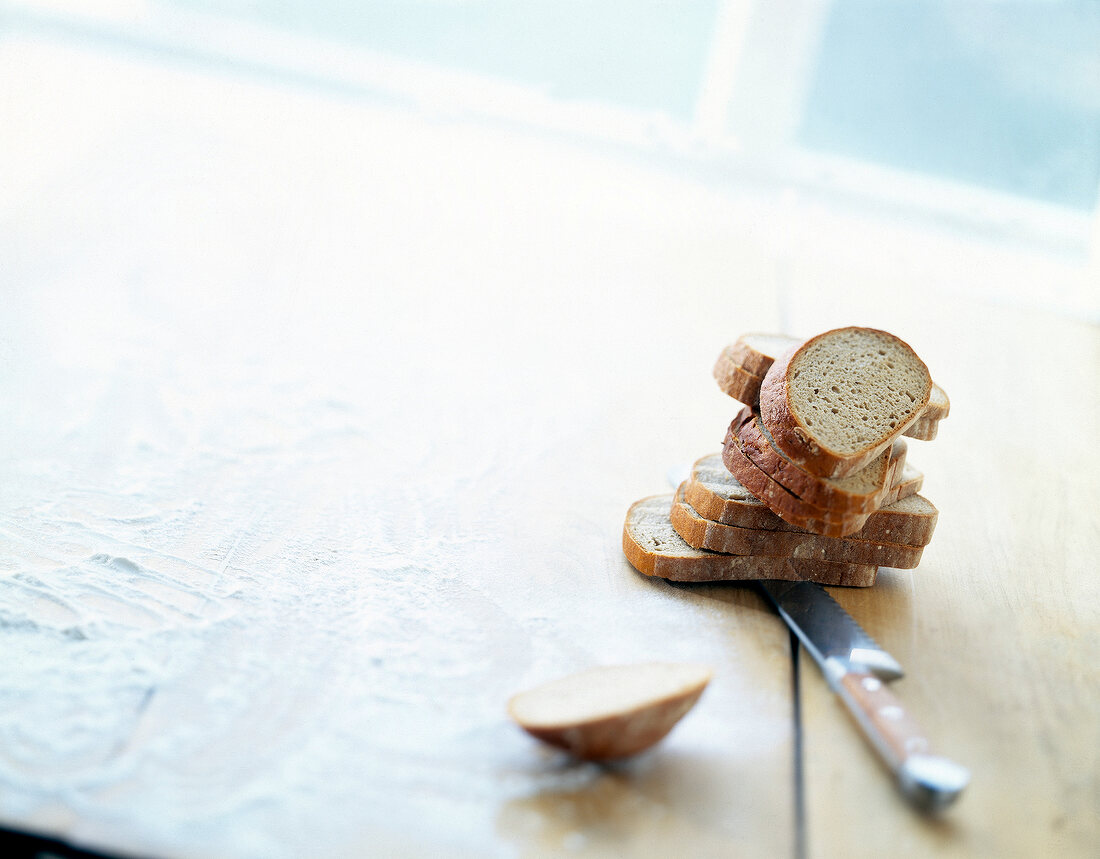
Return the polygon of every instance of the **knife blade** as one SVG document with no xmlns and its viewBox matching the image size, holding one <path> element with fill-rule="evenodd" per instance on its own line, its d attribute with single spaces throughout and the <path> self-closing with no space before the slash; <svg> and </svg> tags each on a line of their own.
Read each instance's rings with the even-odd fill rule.
<svg viewBox="0 0 1100 859">
<path fill-rule="evenodd" d="M 810 582 L 760 581 L 761 588 L 822 670 L 829 686 L 837 693 L 877 752 L 892 772 L 903 795 L 920 810 L 935 812 L 952 805 L 969 782 L 969 773 L 963 766 L 934 753 L 926 734 L 885 684 L 903 675 L 901 667 L 891 655 L 876 643 L 820 585 Z"/>
</svg>

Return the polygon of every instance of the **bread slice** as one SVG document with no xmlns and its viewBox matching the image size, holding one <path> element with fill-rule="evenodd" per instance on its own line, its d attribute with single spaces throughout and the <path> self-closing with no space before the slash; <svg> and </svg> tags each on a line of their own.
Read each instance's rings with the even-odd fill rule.
<svg viewBox="0 0 1100 859">
<path fill-rule="evenodd" d="M 750 459 L 741 448 L 732 425 L 724 443 L 722 455 L 723 462 L 734 477 L 756 497 L 772 510 L 777 516 L 798 527 L 824 535 L 836 537 L 848 536 L 862 529 L 873 511 L 858 514 L 840 513 L 810 504 L 773 479 Z M 883 495 L 881 504 L 885 505 L 893 493 L 892 487 Z"/>
<path fill-rule="evenodd" d="M 703 518 L 728 525 L 761 530 L 821 532 L 827 529 L 821 520 L 808 519 L 795 524 L 779 517 L 753 495 L 725 468 L 720 454 L 712 454 L 695 461 L 685 488 L 685 499 Z M 932 503 L 918 493 L 923 482 L 923 475 L 907 463 L 899 480 L 892 489 L 882 508 L 869 516 L 861 529 L 849 535 L 858 539 L 883 541 L 915 546 L 926 546 L 930 541 L 938 519 L 938 511 Z"/>
<path fill-rule="evenodd" d="M 742 403 L 758 409 L 760 385 L 777 356 L 799 345 L 802 340 L 785 335 L 753 333 L 742 335 L 735 343 L 725 347 L 714 367 L 714 376 L 722 390 L 728 395 Z M 939 422 L 948 417 L 950 405 L 946 392 L 938 385 L 933 383 L 928 404 L 917 420 L 901 434 L 907 437 L 919 440 L 933 440 L 937 435 Z"/>
<path fill-rule="evenodd" d="M 848 476 L 836 479 L 819 477 L 809 473 L 793 462 L 778 448 L 755 414 L 746 406 L 731 425 L 731 431 L 736 432 L 742 450 L 756 465 L 778 483 L 811 505 L 842 514 L 860 514 L 873 512 L 881 507 L 884 498 L 903 466 L 907 450 L 905 442 L 899 439 L 862 469 Z"/>
<path fill-rule="evenodd" d="M 729 358 L 728 351 L 734 347 L 726 347 L 713 368 L 713 374 L 720 388 L 730 396 L 741 402 L 755 407 L 758 400 L 760 387 L 763 380 L 762 375 L 754 375 Z"/>
<path fill-rule="evenodd" d="M 928 369 L 908 344 L 891 334 L 876 329 L 851 327 L 838 329 L 816 336 L 776 360 L 763 379 L 759 395 L 761 419 L 776 447 L 807 471 L 818 476 L 836 478 L 852 474 L 867 466 L 920 416 L 929 400 L 932 383 Z"/>
<path fill-rule="evenodd" d="M 854 538 L 837 538 L 796 531 L 760 530 L 719 523 L 702 517 L 684 499 L 685 486 L 681 485 L 674 499 L 669 518 L 675 530 L 688 545 L 698 549 L 747 555 L 819 559 L 849 563 L 871 563 L 903 569 L 911 569 L 918 566 L 924 546 L 908 546 L 896 543 Z"/>
<path fill-rule="evenodd" d="M 722 354 L 727 354 L 729 360 L 738 365 L 747 372 L 759 377 L 766 375 L 776 357 L 800 345 L 804 339 L 779 334 L 749 333 L 743 335 Z"/>
<path fill-rule="evenodd" d="M 933 383 L 928 403 L 921 415 L 903 434 L 908 437 L 920 440 L 933 440 L 938 433 L 939 422 L 949 416 L 950 402 L 945 391 L 938 385 Z"/>
<path fill-rule="evenodd" d="M 727 554 L 691 548 L 675 531 L 669 519 L 673 495 L 666 494 L 638 500 L 628 509 L 623 531 L 623 551 L 631 565 L 642 574 L 682 582 L 704 582 L 770 579 L 794 581 L 808 580 L 827 585 L 866 587 L 874 584 L 878 568 L 875 564 L 851 564 L 811 559 L 764 557 Z"/>
</svg>

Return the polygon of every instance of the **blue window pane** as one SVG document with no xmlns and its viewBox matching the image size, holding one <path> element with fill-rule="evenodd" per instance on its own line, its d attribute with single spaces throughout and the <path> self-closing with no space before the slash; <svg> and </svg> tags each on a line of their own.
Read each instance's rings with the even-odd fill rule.
<svg viewBox="0 0 1100 859">
<path fill-rule="evenodd" d="M 887 2 L 880 0 L 836 0 L 824 34 L 818 66 L 809 92 L 799 138 L 804 146 L 1085 210 L 1096 206 L 1100 184 L 1100 3 L 1044 2 L 1017 3 Z"/>
</svg>

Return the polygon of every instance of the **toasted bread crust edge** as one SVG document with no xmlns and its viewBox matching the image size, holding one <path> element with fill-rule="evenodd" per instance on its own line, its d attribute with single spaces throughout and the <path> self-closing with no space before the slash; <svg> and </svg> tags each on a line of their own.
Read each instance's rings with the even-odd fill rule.
<svg viewBox="0 0 1100 859">
<path fill-rule="evenodd" d="M 721 390 L 732 398 L 748 405 L 752 405 L 756 403 L 763 378 L 759 375 L 754 375 L 730 357 L 730 353 L 733 347 L 729 345 L 719 357 L 713 369 L 713 375 Z"/>
<path fill-rule="evenodd" d="M 822 519 L 791 517 L 784 520 L 758 500 L 751 502 L 722 497 L 696 478 L 695 467 L 685 487 L 684 500 L 704 518 L 718 523 L 757 530 L 787 531 L 791 530 L 820 534 L 829 528 Z M 870 515 L 864 527 L 850 536 L 858 539 L 875 540 L 913 546 L 925 546 L 930 543 L 938 520 L 938 510 L 927 498 L 921 497 L 931 509 L 931 513 L 919 514 L 891 510 L 889 506 L 902 499 L 918 494 L 923 484 L 923 475 L 915 471 L 911 479 L 896 484 L 885 499 L 882 508 Z"/>
<path fill-rule="evenodd" d="M 807 522 L 816 522 L 815 533 L 837 537 L 849 536 L 863 528 L 871 513 L 843 515 L 809 504 L 775 481 L 750 460 L 740 448 L 736 433 L 732 427 L 727 434 L 722 453 L 723 462 L 732 475 L 754 495 L 778 516 L 793 525 L 800 527 Z"/>
<path fill-rule="evenodd" d="M 878 570 L 877 564 L 851 564 L 810 559 L 772 558 L 728 554 L 699 550 L 698 555 L 675 557 L 658 555 L 648 551 L 635 540 L 631 533 L 635 508 L 656 498 L 666 499 L 670 509 L 673 495 L 664 496 L 654 496 L 636 501 L 628 510 L 623 529 L 623 550 L 628 562 L 640 573 L 647 576 L 682 582 L 746 581 L 762 579 L 796 581 L 812 581 L 826 585 L 854 587 L 869 587 L 874 584 Z"/>
<path fill-rule="evenodd" d="M 687 544 L 694 548 L 727 553 L 826 560 L 847 563 L 872 563 L 900 569 L 911 569 L 918 566 L 924 547 L 874 540 L 864 540 L 852 537 L 838 538 L 795 531 L 762 531 L 724 524 L 703 518 L 685 501 L 682 486 L 672 504 L 670 520 L 675 530 Z"/>
<path fill-rule="evenodd" d="M 784 348 L 791 349 L 801 344 L 801 339 L 784 335 L 770 335 L 753 332 L 743 335 L 734 343 L 727 347 L 729 355 L 733 362 L 739 365 L 745 372 L 762 378 L 769 370 L 776 357 L 758 350 L 747 342 L 747 338 L 755 336 L 761 336 L 773 339 L 786 338 L 790 343 Z"/>
<path fill-rule="evenodd" d="M 781 452 L 775 450 L 758 425 L 759 416 L 746 409 L 742 411 L 734 421 L 741 448 L 744 454 L 774 480 L 809 504 L 843 514 L 860 514 L 873 512 L 881 507 L 883 500 L 903 466 L 907 449 L 903 441 L 897 440 L 887 455 L 888 461 L 873 490 L 864 494 L 851 493 L 833 484 L 829 478 L 821 478 L 807 472 L 785 458 Z"/>
</svg>

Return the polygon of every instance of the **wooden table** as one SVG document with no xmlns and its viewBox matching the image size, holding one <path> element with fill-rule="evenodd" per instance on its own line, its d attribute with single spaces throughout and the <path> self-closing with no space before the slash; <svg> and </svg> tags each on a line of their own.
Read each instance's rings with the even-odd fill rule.
<svg viewBox="0 0 1100 859">
<path fill-rule="evenodd" d="M 115 854 L 168 856 L 428 855 L 729 856 L 1091 856 L 1100 841 L 1097 328 L 1041 309 L 1059 290 L 1096 282 L 1096 267 L 715 183 L 570 142 L 172 63 L 14 37 L 0 44 L 0 99 L 9 114 L 0 144 L 0 397 L 0 640 L 5 655 L 0 713 L 0 823 Z M 974 781 L 958 805 L 937 821 L 910 812 L 817 671 L 752 585 L 679 586 L 635 574 L 620 553 L 621 520 L 632 500 L 667 490 L 667 471 L 717 449 L 735 408 L 709 377 L 717 352 L 744 330 L 810 333 L 853 322 L 891 329 L 915 345 L 953 401 L 938 440 L 910 446 L 941 521 L 917 571 L 883 570 L 875 588 L 831 592 L 908 670 L 894 686 L 946 753 L 971 767 Z M 614 766 L 582 765 L 539 747 L 505 718 L 511 693 L 589 665 L 653 659 L 707 661 L 716 677 L 698 706 L 656 750 Z M 1002 278 L 1033 278 L 1034 307 L 997 303 Z"/>
</svg>

